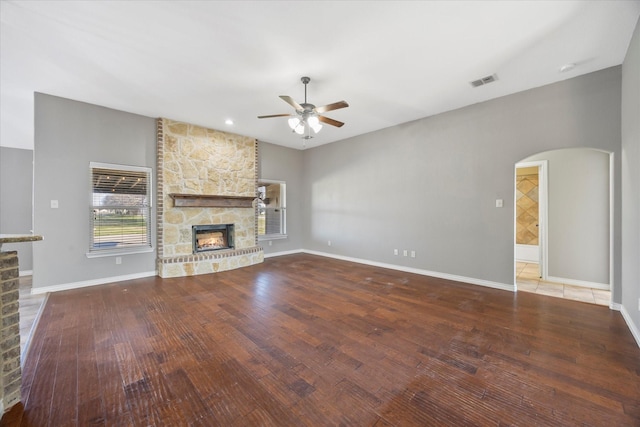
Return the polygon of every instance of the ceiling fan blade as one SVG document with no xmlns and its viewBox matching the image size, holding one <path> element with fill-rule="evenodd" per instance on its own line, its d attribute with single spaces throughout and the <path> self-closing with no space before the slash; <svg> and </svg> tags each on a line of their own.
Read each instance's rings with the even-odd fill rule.
<svg viewBox="0 0 640 427">
<path fill-rule="evenodd" d="M 337 127 L 341 127 L 345 124 L 344 123 L 327 117 L 319 115 L 318 117 L 319 121 Z"/>
<path fill-rule="evenodd" d="M 315 110 L 318 113 L 323 113 L 329 111 L 335 110 L 348 107 L 349 106 L 347 102 L 345 101 L 341 101 L 330 104 L 324 106 L 316 107 Z"/>
<path fill-rule="evenodd" d="M 293 107 L 297 110 L 301 110 L 305 109 L 292 98 L 289 96 L 283 96 L 285 95 L 279 97 L 282 99 Z"/>
<path fill-rule="evenodd" d="M 258 116 L 259 119 L 266 118 L 283 117 L 291 116 L 291 114 L 277 114 L 273 115 L 270 115 Z"/>
</svg>

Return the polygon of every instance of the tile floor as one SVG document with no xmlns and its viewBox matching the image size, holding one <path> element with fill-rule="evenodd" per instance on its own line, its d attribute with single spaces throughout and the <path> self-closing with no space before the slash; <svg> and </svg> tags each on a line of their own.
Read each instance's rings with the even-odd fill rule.
<svg viewBox="0 0 640 427">
<path fill-rule="evenodd" d="M 541 280 L 539 274 L 538 264 L 518 262 L 516 264 L 516 280 L 518 291 L 529 292 L 579 301 L 602 305 L 609 306 L 611 295 L 610 291 L 550 282 Z"/>
</svg>

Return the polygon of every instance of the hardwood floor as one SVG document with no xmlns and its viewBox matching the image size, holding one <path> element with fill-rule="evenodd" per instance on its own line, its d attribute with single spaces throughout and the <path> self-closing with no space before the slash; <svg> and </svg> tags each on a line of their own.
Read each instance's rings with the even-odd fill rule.
<svg viewBox="0 0 640 427">
<path fill-rule="evenodd" d="M 23 404 L 2 418 L 6 425 L 39 426 L 253 426 L 308 426 L 545 425 L 640 426 L 640 351 L 620 313 L 605 307 L 528 293 L 513 293 L 304 254 L 267 259 L 263 264 L 216 274 L 174 279 L 149 278 L 50 294 L 43 311 L 23 368 Z"/>
</svg>

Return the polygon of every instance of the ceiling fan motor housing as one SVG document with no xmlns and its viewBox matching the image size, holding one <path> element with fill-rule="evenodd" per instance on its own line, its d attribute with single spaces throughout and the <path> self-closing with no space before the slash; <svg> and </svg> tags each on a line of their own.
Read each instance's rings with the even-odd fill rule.
<svg viewBox="0 0 640 427">
<path fill-rule="evenodd" d="M 313 114 L 311 113 L 315 114 L 313 110 L 315 109 L 315 105 L 308 103 L 303 103 L 299 105 L 304 108 L 302 110 L 298 110 L 300 114 L 306 115 Z"/>
</svg>

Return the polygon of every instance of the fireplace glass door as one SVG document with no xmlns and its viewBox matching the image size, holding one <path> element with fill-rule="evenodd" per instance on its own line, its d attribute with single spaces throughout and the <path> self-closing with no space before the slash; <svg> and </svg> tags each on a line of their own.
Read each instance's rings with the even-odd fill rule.
<svg viewBox="0 0 640 427">
<path fill-rule="evenodd" d="M 192 227 L 193 239 L 193 253 L 230 249 L 234 249 L 233 236 L 234 224 L 213 224 L 211 225 L 195 225 Z"/>
</svg>

